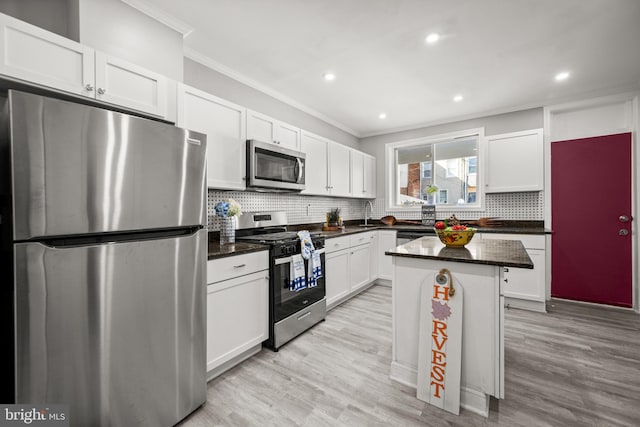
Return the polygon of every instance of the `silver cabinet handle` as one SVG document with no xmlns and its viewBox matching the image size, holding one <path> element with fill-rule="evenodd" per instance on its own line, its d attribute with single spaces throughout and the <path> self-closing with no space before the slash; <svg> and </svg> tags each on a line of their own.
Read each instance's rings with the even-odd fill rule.
<svg viewBox="0 0 640 427">
<path fill-rule="evenodd" d="M 233 266 L 235 268 L 241 268 L 246 266 L 246 264 L 242 264 Z"/>
<path fill-rule="evenodd" d="M 503 272 L 509 272 L 509 268 L 507 267 L 503 267 Z"/>
<path fill-rule="evenodd" d="M 311 312 L 310 311 L 298 317 L 297 320 L 300 320 L 311 315 Z"/>
<path fill-rule="evenodd" d="M 98 88 L 97 93 L 101 95 L 105 94 L 106 93 L 106 89 L 102 88 Z"/>
<path fill-rule="evenodd" d="M 86 84 L 85 86 L 85 90 L 89 92 L 92 92 L 94 90 L 94 86 L 91 84 Z"/>
</svg>

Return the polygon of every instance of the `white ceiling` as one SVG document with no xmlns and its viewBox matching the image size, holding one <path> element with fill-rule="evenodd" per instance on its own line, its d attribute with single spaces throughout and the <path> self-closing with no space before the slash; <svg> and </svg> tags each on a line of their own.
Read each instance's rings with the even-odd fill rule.
<svg viewBox="0 0 640 427">
<path fill-rule="evenodd" d="M 128 3 L 143 3 L 194 28 L 184 41 L 186 49 L 216 62 L 220 70 L 298 104 L 359 136 L 363 136 L 464 118 L 539 106 L 561 101 L 640 87 L 640 0 L 247 0 L 122 0 Z M 427 45 L 423 40 L 431 32 L 438 32 L 442 38 L 436 45 Z M 566 69 L 572 76 L 564 82 L 555 82 L 554 75 Z M 321 77 L 327 72 L 335 73 L 336 79 L 329 83 Z M 455 103 L 452 99 L 457 93 L 464 96 L 463 102 Z M 382 111 L 388 115 L 384 121 L 377 117 Z"/>
</svg>

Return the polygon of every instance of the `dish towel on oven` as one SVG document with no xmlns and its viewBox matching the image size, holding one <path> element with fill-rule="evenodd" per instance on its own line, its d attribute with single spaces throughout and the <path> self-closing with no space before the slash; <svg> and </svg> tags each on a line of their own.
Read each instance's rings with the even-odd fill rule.
<svg viewBox="0 0 640 427">
<path fill-rule="evenodd" d="M 312 287 L 317 286 L 317 280 L 323 276 L 321 261 L 320 253 L 314 250 L 311 254 L 311 258 L 308 263 L 308 287 Z"/>
<path fill-rule="evenodd" d="M 297 254 L 292 256 L 292 260 L 290 264 L 290 279 L 289 290 L 292 291 L 297 292 L 305 288 L 306 288 L 305 267 L 304 261 L 301 255 Z"/>
<path fill-rule="evenodd" d="M 310 232 L 307 230 L 301 230 L 297 234 L 301 242 L 301 251 L 302 257 L 306 260 L 310 260 L 311 254 L 315 249 L 312 240 L 310 236 Z"/>
</svg>

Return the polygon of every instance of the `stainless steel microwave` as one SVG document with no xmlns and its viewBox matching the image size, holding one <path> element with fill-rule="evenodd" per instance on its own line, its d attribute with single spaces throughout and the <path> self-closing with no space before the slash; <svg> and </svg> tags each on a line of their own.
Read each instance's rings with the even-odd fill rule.
<svg viewBox="0 0 640 427">
<path fill-rule="evenodd" d="M 255 140 L 247 140 L 247 188 L 261 191 L 300 191 L 305 189 L 305 181 L 306 157 L 304 153 L 289 149 L 283 148 L 272 143 L 268 143 Z"/>
</svg>

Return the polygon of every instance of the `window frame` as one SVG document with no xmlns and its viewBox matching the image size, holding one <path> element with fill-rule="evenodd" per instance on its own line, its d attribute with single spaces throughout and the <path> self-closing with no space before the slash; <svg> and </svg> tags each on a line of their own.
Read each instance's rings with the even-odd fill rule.
<svg viewBox="0 0 640 427">
<path fill-rule="evenodd" d="M 444 206 L 437 204 L 436 210 L 442 212 L 453 212 L 469 210 L 472 211 L 485 211 L 485 198 L 484 185 L 486 172 L 483 168 L 487 154 L 485 139 L 485 129 L 482 127 L 459 131 L 387 143 L 385 145 L 385 208 L 387 212 L 418 212 L 422 209 L 420 205 L 410 206 L 406 206 L 396 205 L 396 177 L 397 173 L 396 166 L 396 149 L 401 148 L 427 144 L 441 143 L 456 139 L 468 137 L 477 137 L 478 141 L 478 145 L 476 170 L 480 169 L 480 173 L 476 173 L 476 198 L 477 202 L 473 204 L 455 205 Z"/>
</svg>

